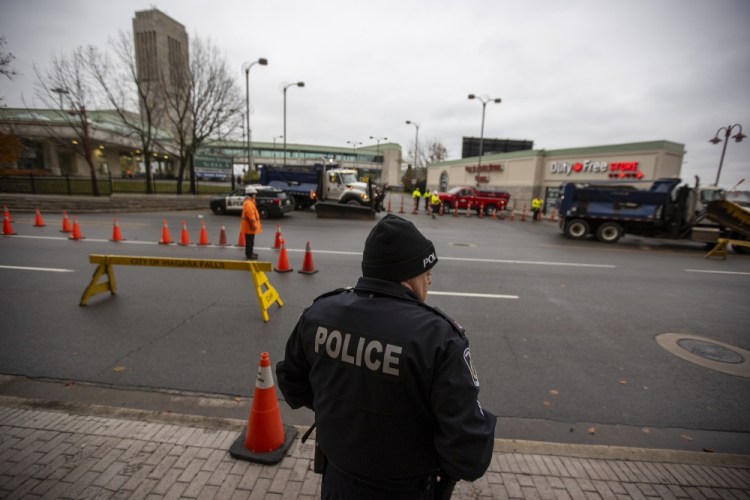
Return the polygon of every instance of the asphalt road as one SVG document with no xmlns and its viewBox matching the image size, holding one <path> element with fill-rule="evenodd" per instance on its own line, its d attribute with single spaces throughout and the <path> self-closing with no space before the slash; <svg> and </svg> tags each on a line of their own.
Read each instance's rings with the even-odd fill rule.
<svg viewBox="0 0 750 500">
<path fill-rule="evenodd" d="M 482 405 L 500 417 L 497 437 L 537 440 L 750 453 L 750 378 L 717 370 L 725 365 L 748 372 L 749 358 L 701 364 L 683 359 L 658 344 L 657 337 L 665 333 L 690 334 L 750 351 L 748 293 L 750 289 L 750 256 L 732 255 L 726 261 L 705 259 L 703 246 L 628 237 L 614 245 L 566 240 L 552 221 L 541 223 L 445 216 L 434 220 L 427 216 L 406 214 L 434 242 L 439 257 L 428 302 L 445 310 L 465 327 L 480 376 Z M 230 403 L 252 396 L 260 352 L 268 351 L 273 362 L 282 359 L 285 342 L 301 311 L 321 292 L 354 284 L 359 276 L 362 246 L 373 222 L 317 219 L 312 212 L 295 212 L 281 219 L 267 220 L 256 244 L 261 259 L 277 264 L 278 252 L 271 249 L 277 224 L 281 226 L 292 268 L 301 269 L 306 241 L 310 241 L 316 274 L 268 273 L 285 306 L 271 306 L 269 322 L 263 322 L 250 277 L 245 272 L 144 267 L 115 267 L 117 296 L 96 295 L 85 308 L 77 305 L 96 268 L 87 259 L 92 253 L 242 260 L 243 250 L 235 246 L 240 220 L 235 216 L 216 217 L 207 211 L 117 215 L 124 242 L 112 243 L 112 214 L 88 214 L 77 217 L 84 239 L 72 242 L 61 230 L 61 214 L 46 214 L 47 227 L 33 227 L 34 214 L 14 214 L 15 236 L 0 236 L 0 292 L 2 297 L 0 373 L 22 377 L 6 378 L 0 392 L 27 392 L 53 398 L 89 397 L 100 403 L 144 405 L 158 394 L 210 395 L 230 402 L 215 411 L 242 418 L 248 408 Z M 187 225 L 192 245 L 158 245 L 165 219 L 175 242 L 180 240 L 182 221 Z M 310 412 L 289 410 L 282 404 L 285 423 L 311 424 Z M 201 220 L 213 245 L 197 247 Z M 221 224 L 225 225 L 229 247 L 217 247 Z M 183 411 L 210 411 L 187 404 Z M 148 403 L 163 411 L 165 402 Z"/>
</svg>

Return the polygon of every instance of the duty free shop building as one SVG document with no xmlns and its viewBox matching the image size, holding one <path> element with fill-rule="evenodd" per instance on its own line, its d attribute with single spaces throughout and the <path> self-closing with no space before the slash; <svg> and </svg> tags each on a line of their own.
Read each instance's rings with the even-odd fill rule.
<svg viewBox="0 0 750 500">
<path fill-rule="evenodd" d="M 666 177 L 679 177 L 685 151 L 684 145 L 663 140 L 657 141 L 551 150 L 537 149 L 485 155 L 481 157 L 481 164 L 478 157 L 443 161 L 427 165 L 427 188 L 445 191 L 456 186 L 474 186 L 481 190 L 509 192 L 512 197 L 508 208 L 515 209 L 529 208 L 532 198 L 537 196 L 544 200 L 544 208 L 556 206 L 561 184 L 568 182 L 594 183 L 617 182 L 637 183 L 645 189 L 656 179 Z"/>
</svg>

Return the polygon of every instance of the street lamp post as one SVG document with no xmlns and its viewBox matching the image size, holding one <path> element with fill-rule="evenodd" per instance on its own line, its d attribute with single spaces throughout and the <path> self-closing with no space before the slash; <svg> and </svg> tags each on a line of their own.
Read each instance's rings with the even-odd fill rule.
<svg viewBox="0 0 750 500">
<path fill-rule="evenodd" d="M 276 164 L 277 155 L 276 146 L 276 141 L 277 139 L 281 139 L 285 136 L 282 135 L 278 135 L 280 136 L 274 136 L 273 138 L 273 142 L 274 154 L 273 152 L 274 158 L 274 167 Z"/>
<path fill-rule="evenodd" d="M 245 73 L 246 85 L 246 129 L 247 133 L 246 137 L 247 141 L 247 151 L 248 169 L 249 171 L 253 169 L 253 165 L 251 143 L 250 113 L 249 96 L 249 73 L 252 66 L 256 64 L 264 65 L 268 65 L 268 60 L 265 58 L 260 58 L 253 62 L 245 62 L 242 67 L 242 69 Z"/>
<path fill-rule="evenodd" d="M 357 156 L 356 149 L 357 151 L 357 146 L 362 144 L 362 142 L 356 141 L 347 141 L 347 144 L 351 144 L 353 149 L 353 167 L 357 168 L 356 167 L 356 160 Z"/>
<path fill-rule="evenodd" d="M 284 153 L 283 162 L 283 166 L 286 166 L 287 150 L 286 144 L 287 144 L 286 117 L 287 113 L 286 111 L 287 107 L 286 102 L 287 89 L 294 86 L 303 87 L 306 85 L 303 81 L 301 81 L 294 83 L 283 83 L 283 110 L 284 114 L 283 119 L 283 139 L 284 137 L 283 148 Z"/>
<path fill-rule="evenodd" d="M 708 141 L 713 144 L 717 144 L 723 141 L 719 137 L 720 132 L 724 131 L 723 147 L 715 183 L 714 186 L 718 186 L 720 176 L 727 146 L 727 143 L 734 128 L 738 127 L 738 133 L 731 137 L 738 143 L 748 136 L 742 134 L 742 126 L 738 123 L 735 124 L 719 128 L 713 138 Z"/>
<path fill-rule="evenodd" d="M 414 154 L 414 159 L 415 173 L 418 166 L 418 143 L 419 129 L 420 125 L 418 123 L 408 120 L 404 123 L 414 125 L 416 129 L 415 143 Z"/>
<path fill-rule="evenodd" d="M 59 97 L 59 105 L 61 111 L 63 108 L 63 95 L 65 95 L 69 94 L 69 92 L 66 88 L 62 87 L 56 87 L 51 89 L 50 88 L 51 92 L 57 93 Z"/>
<path fill-rule="evenodd" d="M 481 163 L 483 151 L 483 139 L 485 119 L 486 106 L 488 102 L 500 103 L 502 99 L 498 98 L 494 99 L 487 95 L 478 96 L 474 94 L 469 94 L 468 97 L 469 100 L 477 99 L 482 102 L 482 116 L 480 136 L 479 153 L 478 160 L 477 173 L 475 179 L 478 188 L 479 186 L 479 180 L 481 173 Z"/>
</svg>

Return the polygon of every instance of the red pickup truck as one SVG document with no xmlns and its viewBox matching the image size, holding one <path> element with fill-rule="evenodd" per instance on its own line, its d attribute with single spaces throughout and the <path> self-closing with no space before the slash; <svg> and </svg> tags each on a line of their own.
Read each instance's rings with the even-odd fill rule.
<svg viewBox="0 0 750 500">
<path fill-rule="evenodd" d="M 478 213 L 483 209 L 485 214 L 490 216 L 499 210 L 503 210 L 507 205 L 510 198 L 510 194 L 506 192 L 494 191 L 481 191 L 469 186 L 457 186 L 445 192 L 438 192 L 444 212 L 449 213 L 453 210 L 465 210 L 470 204 L 472 209 Z"/>
</svg>

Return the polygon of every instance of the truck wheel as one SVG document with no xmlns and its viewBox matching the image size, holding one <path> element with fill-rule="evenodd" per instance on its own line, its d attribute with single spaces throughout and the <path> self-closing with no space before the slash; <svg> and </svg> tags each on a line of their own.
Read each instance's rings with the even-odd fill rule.
<svg viewBox="0 0 750 500">
<path fill-rule="evenodd" d="M 598 227 L 596 232 L 596 236 L 598 240 L 606 243 L 614 243 L 618 241 L 621 237 L 623 233 L 623 229 L 620 225 L 613 222 L 605 222 Z"/>
<path fill-rule="evenodd" d="M 485 215 L 490 216 L 491 216 L 496 213 L 497 209 L 498 208 L 494 205 L 489 205 L 485 207 Z"/>
<path fill-rule="evenodd" d="M 585 238 L 589 233 L 589 227 L 588 223 L 584 220 L 580 219 L 575 219 L 570 221 L 565 224 L 564 233 L 566 237 L 577 240 Z"/>
<path fill-rule="evenodd" d="M 355 206 L 361 206 L 360 202 L 354 199 L 350 199 L 350 200 L 346 202 L 346 205 Z"/>
<path fill-rule="evenodd" d="M 444 202 L 442 205 L 443 210 L 444 214 L 450 214 L 452 209 L 452 207 L 450 203 L 448 202 Z"/>
<path fill-rule="evenodd" d="M 213 205 L 212 204 L 211 208 L 214 214 L 217 215 L 223 215 L 226 213 L 226 209 L 224 204 L 222 203 L 217 203 Z"/>
<path fill-rule="evenodd" d="M 261 219 L 266 219 L 270 216 L 270 212 L 268 208 L 263 206 L 259 206 L 261 207 L 258 207 L 258 212 Z"/>
</svg>

